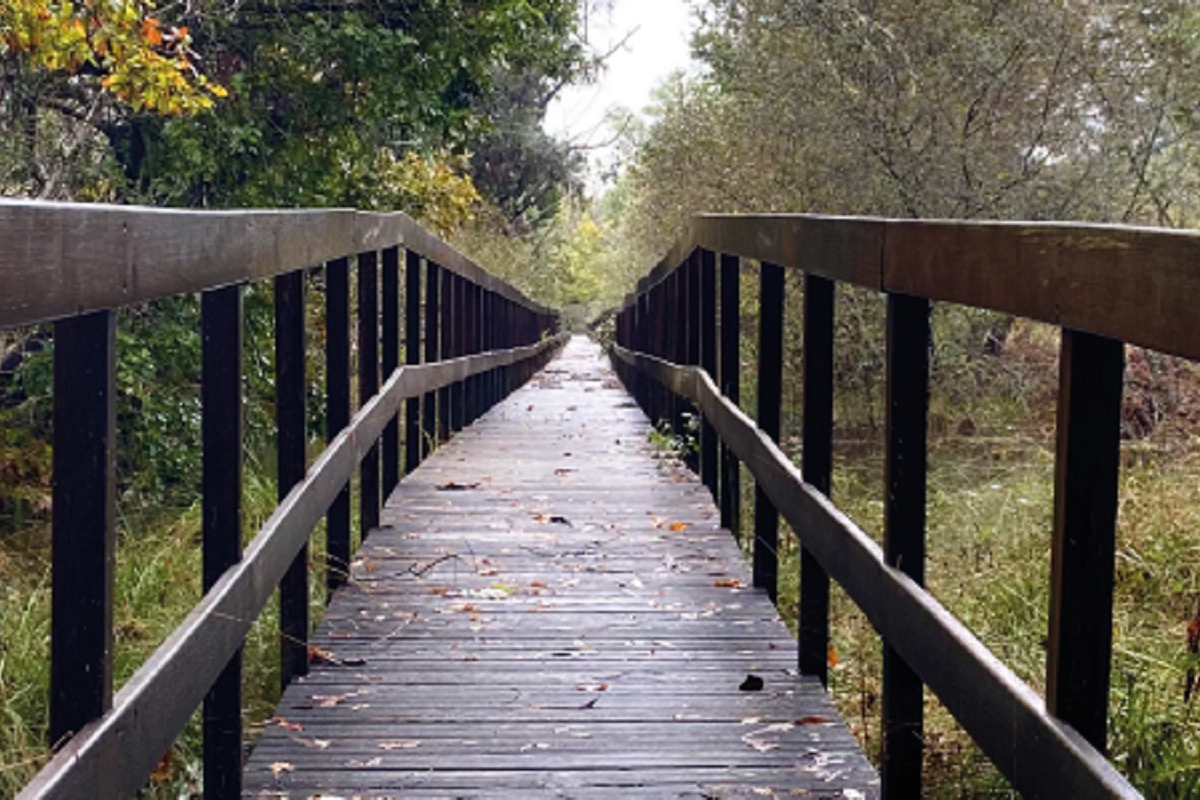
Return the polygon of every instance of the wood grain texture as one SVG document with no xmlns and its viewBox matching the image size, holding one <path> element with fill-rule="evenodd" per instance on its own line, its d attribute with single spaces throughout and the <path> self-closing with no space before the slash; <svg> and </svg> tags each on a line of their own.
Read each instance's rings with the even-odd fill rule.
<svg viewBox="0 0 1200 800">
<path fill-rule="evenodd" d="M 203 211 L 0 199 L 0 327 L 5 328 L 247 281 L 260 280 L 350 254 L 400 245 L 434 260 L 447 269 L 539 312 L 547 311 L 513 287 L 495 277 L 403 214 L 378 214 L 345 210 L 293 210 Z"/>
<path fill-rule="evenodd" d="M 386 506 L 381 527 L 357 555 L 352 582 L 336 596 L 313 642 L 327 652 L 306 680 L 289 688 L 248 763 L 245 787 L 250 796 L 627 797 L 754 797 L 773 789 L 777 796 L 876 797 L 878 779 L 817 681 L 796 676 L 796 645 L 763 593 L 751 589 L 742 556 L 701 483 L 671 462 L 659 461 L 647 440 L 648 422 L 615 381 L 595 346 L 574 340 L 560 360 L 440 449 L 399 485 Z M 763 678 L 761 692 L 738 690 L 750 673 Z"/>
<path fill-rule="evenodd" d="M 1136 798 L 1141 796 L 1083 736 L 1047 712 L 1043 699 L 992 654 L 962 623 L 904 573 L 885 564 L 881 548 L 824 496 L 806 483 L 797 467 L 742 411 L 722 397 L 704 372 L 617 347 L 613 356 L 696 401 L 722 438 L 753 475 L 821 565 L 865 613 L 881 636 L 903 657 L 1022 795 L 1035 798 L 1088 797 Z"/>
</svg>

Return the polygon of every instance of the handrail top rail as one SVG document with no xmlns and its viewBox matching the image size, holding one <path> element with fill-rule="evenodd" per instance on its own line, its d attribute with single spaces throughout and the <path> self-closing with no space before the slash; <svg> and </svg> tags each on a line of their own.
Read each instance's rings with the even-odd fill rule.
<svg viewBox="0 0 1200 800">
<path fill-rule="evenodd" d="M 693 216 L 667 255 L 642 279 L 622 307 L 666 278 L 697 248 L 767 262 L 876 291 L 914 295 L 1011 314 L 1120 340 L 1200 361 L 1200 313 L 1193 299 L 1200 295 L 1200 231 L 1098 223 L 932 219 L 900 219 L 799 214 L 702 214 Z"/>
<path fill-rule="evenodd" d="M 0 329 L 51 320 L 89 311 L 110 308 L 252 280 L 260 280 L 361 252 L 399 246 L 415 252 L 442 267 L 537 313 L 552 313 L 508 283 L 496 277 L 402 212 L 383 213 L 340 209 L 281 209 L 197 210 L 0 198 Z"/>
</svg>

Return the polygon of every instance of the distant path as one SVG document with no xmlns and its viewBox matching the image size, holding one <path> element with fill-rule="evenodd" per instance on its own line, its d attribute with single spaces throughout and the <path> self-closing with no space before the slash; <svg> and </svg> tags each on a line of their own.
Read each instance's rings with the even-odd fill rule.
<svg viewBox="0 0 1200 800">
<path fill-rule="evenodd" d="M 879 781 L 819 684 L 796 677 L 797 647 L 764 593 L 740 587 L 751 581 L 738 546 L 720 526 L 710 497 L 692 475 L 657 459 L 646 418 L 623 391 L 595 343 L 576 337 L 546 370 L 433 455 L 394 492 L 383 515 L 383 528 L 371 535 L 355 562 L 352 583 L 336 595 L 313 641 L 326 657 L 304 682 L 291 685 L 247 766 L 246 795 L 290 797 L 548 797 L 627 798 L 876 797 Z M 751 675 L 762 679 L 761 691 L 740 691 Z"/>
</svg>

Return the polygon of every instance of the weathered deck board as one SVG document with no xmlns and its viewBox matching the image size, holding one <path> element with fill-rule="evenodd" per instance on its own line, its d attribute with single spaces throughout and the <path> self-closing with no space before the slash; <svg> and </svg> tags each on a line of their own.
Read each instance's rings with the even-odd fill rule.
<svg viewBox="0 0 1200 800">
<path fill-rule="evenodd" d="M 545 372 L 443 448 L 400 485 L 354 564 L 354 579 L 333 601 L 313 642 L 336 661 L 314 664 L 310 677 L 289 687 L 247 766 L 246 793 L 251 796 L 700 798 L 751 797 L 875 797 L 877 777 L 819 685 L 796 676 L 796 645 L 764 594 L 744 587 L 750 579 L 737 544 L 719 526 L 712 500 L 690 474 L 658 458 L 647 440 L 648 422 L 617 384 L 595 346 L 577 338 Z M 739 690 L 749 674 L 764 680 L 762 691 Z"/>
</svg>

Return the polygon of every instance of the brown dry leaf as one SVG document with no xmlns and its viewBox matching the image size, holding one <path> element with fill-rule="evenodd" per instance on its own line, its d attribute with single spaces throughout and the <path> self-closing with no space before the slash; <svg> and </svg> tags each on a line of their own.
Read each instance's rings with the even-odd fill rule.
<svg viewBox="0 0 1200 800">
<path fill-rule="evenodd" d="M 294 771 L 294 765 L 288 762 L 274 762 L 269 766 L 269 770 L 275 775 L 278 776 L 284 773 L 289 773 Z"/>
<path fill-rule="evenodd" d="M 394 740 L 390 741 L 383 741 L 378 744 L 379 748 L 387 751 L 417 749 L 421 744 L 421 740 Z"/>
<path fill-rule="evenodd" d="M 581 683 L 576 685 L 575 690 L 583 692 L 605 692 L 609 687 L 609 683 L 598 682 L 596 683 Z"/>
<path fill-rule="evenodd" d="M 276 716 L 271 719 L 270 722 L 277 725 L 285 730 L 292 732 L 298 732 L 304 730 L 304 726 L 299 723 L 292 722 L 281 716 Z"/>
<path fill-rule="evenodd" d="M 312 699 L 320 708 L 331 708 L 336 706 L 348 699 L 346 694 L 333 694 L 329 695 L 313 694 Z"/>
<path fill-rule="evenodd" d="M 669 525 L 668 528 L 671 532 L 680 532 L 686 530 L 690 526 L 689 523 L 683 522 L 674 522 Z"/>
<path fill-rule="evenodd" d="M 837 667 L 839 660 L 838 654 L 835 646 L 831 643 L 829 643 L 827 649 L 827 666 L 832 669 Z"/>
<path fill-rule="evenodd" d="M 315 645 L 308 646 L 308 656 L 310 664 L 338 664 L 339 660 L 332 652 Z"/>
<path fill-rule="evenodd" d="M 493 567 L 487 567 L 479 570 L 477 574 L 482 577 L 488 577 L 495 576 L 499 574 L 499 570 Z"/>
<path fill-rule="evenodd" d="M 726 579 L 719 579 L 714 582 L 714 586 L 718 588 L 742 588 L 744 585 L 740 579 L 732 578 Z"/>
<path fill-rule="evenodd" d="M 795 720 L 794 725 L 800 725 L 829 724 L 833 720 L 825 716 L 813 715 L 801 717 Z"/>
<path fill-rule="evenodd" d="M 150 781 L 156 785 L 161 785 L 170 779 L 172 768 L 172 750 L 168 749 L 163 755 L 150 776 Z"/>
</svg>

